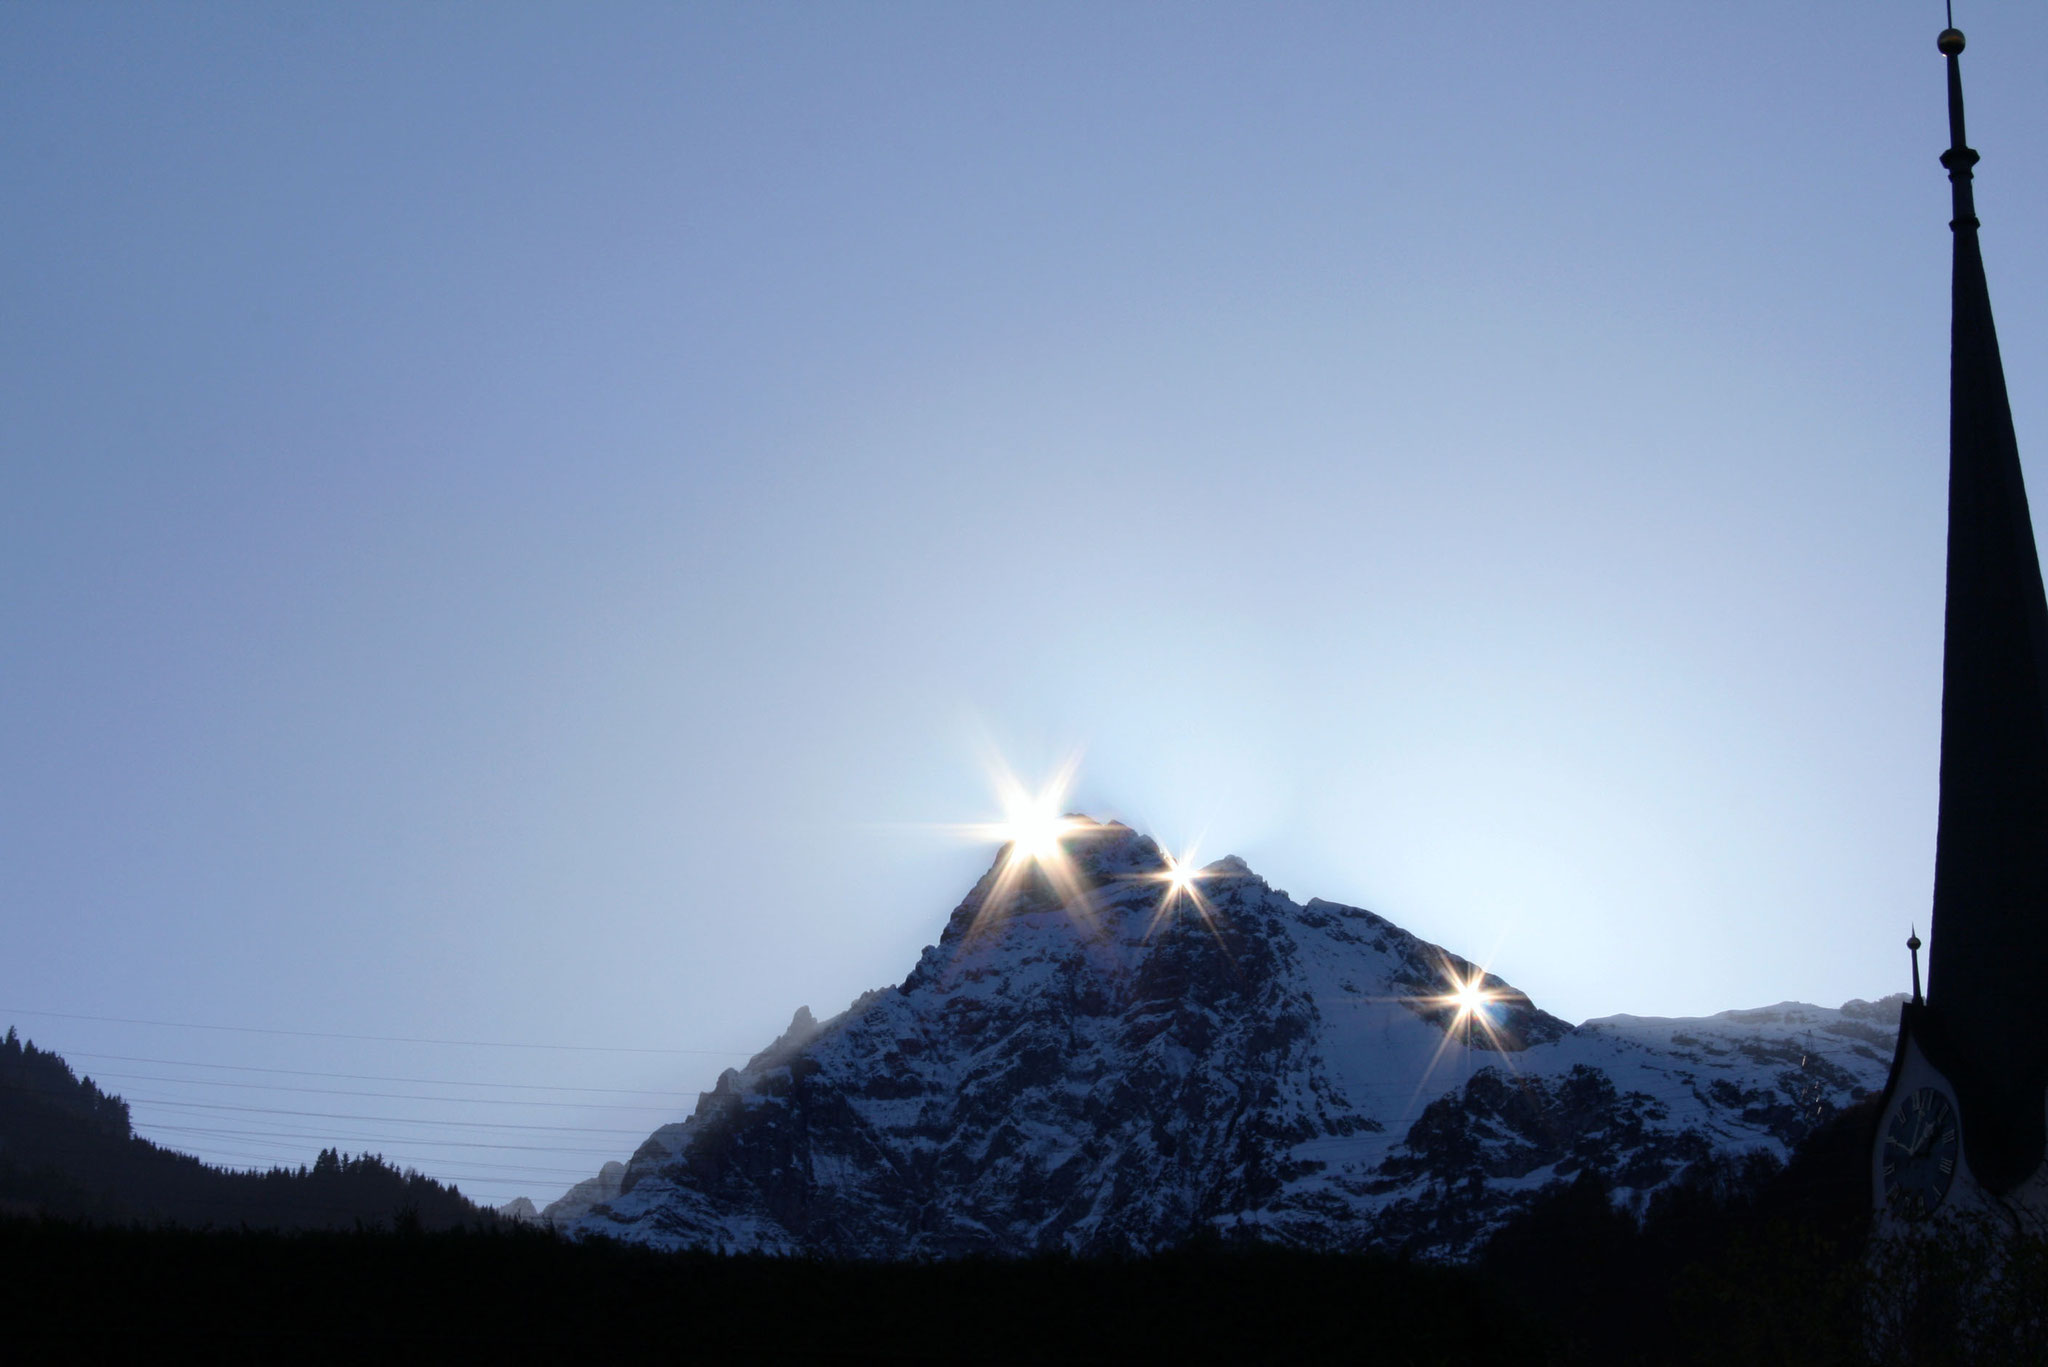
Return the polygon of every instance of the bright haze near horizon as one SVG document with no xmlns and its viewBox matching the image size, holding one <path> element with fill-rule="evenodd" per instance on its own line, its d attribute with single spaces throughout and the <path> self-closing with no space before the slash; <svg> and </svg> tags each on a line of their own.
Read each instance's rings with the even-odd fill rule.
<svg viewBox="0 0 2048 1367">
<path fill-rule="evenodd" d="M 0 775 L 0 1015 L 132 1098 L 144 1133 L 226 1162 L 304 1161 L 328 1139 L 397 1156 L 489 1200 L 550 1197 L 669 1118 L 809 1005 L 822 1017 L 905 974 L 997 850 L 956 828 L 999 817 L 989 756 L 1034 785 L 1079 753 L 1070 807 L 1250 865 L 1290 894 L 1359 904 L 1492 969 L 1568 1020 L 1878 996 L 1905 988 L 1908 926 L 1926 935 L 1937 799 L 1950 238 L 1939 4 L 1794 5 L 7 5 L 0 18 Z M 2048 12 L 1976 2 L 1959 13 L 1984 242 L 2023 456 L 2047 490 Z"/>
</svg>

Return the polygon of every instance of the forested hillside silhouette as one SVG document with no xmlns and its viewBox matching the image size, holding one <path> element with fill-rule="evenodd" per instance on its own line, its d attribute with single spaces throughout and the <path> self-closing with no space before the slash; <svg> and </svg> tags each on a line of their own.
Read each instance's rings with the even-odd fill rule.
<svg viewBox="0 0 2048 1367">
<path fill-rule="evenodd" d="M 60 1055 L 22 1040 L 11 1026 L 0 1046 L 0 1212 L 99 1222 L 280 1229 L 349 1229 L 363 1224 L 436 1229 L 492 1224 L 496 1217 L 448 1187 L 413 1171 L 401 1171 L 374 1155 L 347 1156 L 329 1147 L 310 1166 L 264 1171 L 226 1171 L 133 1134 L 127 1103 L 77 1075 Z"/>
</svg>

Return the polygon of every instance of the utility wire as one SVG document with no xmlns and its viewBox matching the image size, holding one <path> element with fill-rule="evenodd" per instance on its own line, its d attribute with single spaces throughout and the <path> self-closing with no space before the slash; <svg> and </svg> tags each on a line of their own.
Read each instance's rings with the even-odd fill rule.
<svg viewBox="0 0 2048 1367">
<path fill-rule="evenodd" d="M 175 1067 L 191 1067 L 279 1075 L 317 1077 L 344 1080 L 398 1082 L 435 1086 L 450 1086 L 545 1091 L 569 1091 L 670 1097 L 682 1093 L 653 1088 L 637 1089 L 597 1087 L 568 1084 L 531 1084 L 473 1081 L 454 1079 L 430 1079 L 385 1075 L 370 1075 L 215 1063 L 192 1060 L 175 1060 L 66 1050 L 61 1052 L 66 1059 L 87 1058 Z"/>
<path fill-rule="evenodd" d="M 527 1164 L 493 1163 L 486 1160 L 470 1160 L 453 1168 L 439 1168 L 430 1172 L 419 1167 L 417 1158 L 387 1152 L 378 1154 L 387 1165 L 398 1165 L 439 1181 L 484 1181 L 499 1184 L 564 1181 L 568 1186 L 595 1175 L 592 1168 L 550 1168 Z M 301 1168 L 310 1168 L 310 1162 L 302 1156 L 279 1157 L 274 1150 L 255 1152 L 223 1148 L 215 1151 L 221 1158 L 209 1161 L 209 1165 L 232 1172 L 261 1174 L 274 1170 L 296 1175 Z M 258 1166 L 232 1166 L 246 1163 Z"/>
<path fill-rule="evenodd" d="M 0 1015 L 20 1015 L 171 1028 L 293 1037 L 336 1039 L 363 1042 L 382 1042 L 467 1047 L 610 1053 L 631 1053 L 751 1058 L 750 1052 L 634 1046 L 608 1046 L 398 1037 L 300 1030 L 177 1022 L 31 1010 L 24 1008 L 0 1006 Z"/>
<path fill-rule="evenodd" d="M 568 1126 L 500 1121 L 480 1121 L 301 1111 L 292 1109 L 213 1103 L 149 1096 L 116 1094 L 110 1098 L 136 1106 L 158 1106 L 372 1122 L 391 1122 L 465 1128 L 528 1130 L 644 1137 L 649 1132 L 643 1128 L 624 1128 Z M 54 1094 L 47 1088 L 22 1083 L 0 1083 L 0 1092 L 15 1092 L 48 1098 Z"/>
<path fill-rule="evenodd" d="M 544 1168 L 528 1162 L 490 1162 L 485 1158 L 473 1158 L 449 1168 L 437 1168 L 430 1173 L 419 1166 L 417 1157 L 380 1151 L 376 1156 L 395 1166 L 405 1166 L 437 1180 L 462 1179 L 503 1181 L 518 1178 L 567 1178 L 572 1185 L 595 1173 L 597 1168 Z M 301 1156 L 279 1156 L 279 1150 L 249 1150 L 245 1148 L 222 1148 L 214 1152 L 229 1162 L 250 1162 L 285 1172 L 296 1172 L 301 1168 L 311 1168 L 311 1161 Z M 209 1160 L 209 1166 L 224 1166 L 216 1160 Z M 239 1168 L 245 1173 L 251 1168 Z"/>
<path fill-rule="evenodd" d="M 385 1163 L 402 1171 L 411 1171 L 443 1185 L 485 1183 L 497 1187 L 550 1189 L 559 1184 L 564 1190 L 593 1175 L 591 1170 L 547 1169 L 513 1165 L 472 1164 L 459 1168 L 422 1169 L 414 1159 L 379 1153 Z M 236 1153 L 222 1150 L 222 1157 L 208 1163 L 217 1170 L 231 1175 L 263 1177 L 274 1171 L 296 1177 L 311 1166 L 301 1157 L 280 1158 L 269 1153 Z M 549 1201 L 535 1197 L 538 1205 L 546 1205 Z"/>
<path fill-rule="evenodd" d="M 422 1124 L 449 1127 L 613 1135 L 646 1138 L 646 1130 L 552 1125 L 535 1125 L 506 1122 L 448 1120 L 349 1113 L 310 1112 L 300 1110 L 190 1101 L 151 1097 L 126 1097 L 130 1103 L 203 1110 L 384 1123 Z"/>
<path fill-rule="evenodd" d="M 153 1132 L 174 1133 L 233 1138 L 263 1137 L 300 1138 L 334 1147 L 342 1143 L 386 1144 L 398 1142 L 417 1147 L 506 1150 L 555 1154 L 600 1156 L 617 1160 L 620 1155 L 618 1148 L 573 1148 L 547 1144 L 520 1144 L 473 1140 L 439 1139 L 409 1136 L 395 1142 L 388 1136 L 341 1135 L 320 1132 L 246 1131 L 167 1124 L 149 1127 Z"/>
<path fill-rule="evenodd" d="M 290 1086 L 285 1084 L 118 1073 L 99 1073 L 95 1079 L 136 1080 L 177 1085 L 197 1085 L 276 1092 L 402 1100 L 468 1106 L 487 1104 L 500 1106 L 569 1108 L 578 1110 L 609 1109 L 674 1114 L 675 1103 L 624 1103 L 432 1096 L 387 1092 Z"/>
</svg>

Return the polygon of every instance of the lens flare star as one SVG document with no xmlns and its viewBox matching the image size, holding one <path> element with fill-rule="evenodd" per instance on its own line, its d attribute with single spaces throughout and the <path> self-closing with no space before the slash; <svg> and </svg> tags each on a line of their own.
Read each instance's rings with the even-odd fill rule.
<svg viewBox="0 0 2048 1367">
<path fill-rule="evenodd" d="M 1095 829 L 1093 824 L 1062 812 L 1079 759 L 1071 756 L 1041 789 L 1031 792 L 1005 765 L 995 762 L 993 778 L 1005 819 L 970 828 L 978 837 L 1002 841 L 1009 850 L 997 872 L 996 880 L 975 917 L 973 933 L 978 933 L 986 920 L 1005 911 L 1034 872 L 1043 877 L 1070 916 L 1085 922 L 1093 920 L 1094 909 L 1089 891 L 1068 850 L 1069 842 Z"/>
<path fill-rule="evenodd" d="M 1489 1019 L 1483 1013 L 1495 999 L 1495 994 L 1484 988 L 1484 972 L 1480 971 L 1467 981 L 1459 982 L 1453 979 L 1454 989 L 1442 1000 L 1455 1009 L 1454 1025 L 1470 1023 L 1475 1017 L 1485 1024 Z"/>
<path fill-rule="evenodd" d="M 1198 882 L 1207 875 L 1202 871 L 1193 867 L 1191 856 L 1185 862 L 1176 859 L 1169 851 L 1163 854 L 1167 866 L 1160 876 L 1169 885 L 1168 898 L 1183 895 L 1193 898 L 1199 895 Z"/>
<path fill-rule="evenodd" d="M 1447 962 L 1441 967 L 1450 990 L 1432 1000 L 1432 1005 L 1450 1008 L 1452 1015 L 1446 1027 L 1446 1041 L 1462 1033 L 1462 1042 L 1469 1048 L 1472 1044 L 1472 1033 L 1475 1025 L 1484 1037 L 1486 1046 L 1505 1053 L 1506 1044 L 1495 1023 L 1494 1006 L 1503 998 L 1500 992 L 1486 985 L 1486 969 L 1472 967 L 1469 976 L 1462 976 L 1456 966 Z"/>
<path fill-rule="evenodd" d="M 1018 786 L 1003 795 L 1006 815 L 998 831 L 1010 850 L 1009 863 L 1015 865 L 1036 863 L 1049 865 L 1065 859 L 1064 839 L 1081 829 L 1083 823 L 1059 811 L 1065 797 L 1066 775 L 1062 774 L 1037 795 L 1028 793 Z"/>
<path fill-rule="evenodd" d="M 1476 1047 L 1497 1052 L 1500 1065 L 1514 1074 L 1513 1040 L 1496 1025 L 1496 1008 L 1515 995 L 1489 983 L 1487 969 L 1441 956 L 1438 966 L 1447 990 L 1433 995 L 1398 998 L 1429 1018 L 1448 1009 L 1450 1018 L 1440 1021 L 1443 1034 L 1408 1103 L 1412 1110 L 1447 1053 L 1456 1048 L 1467 1051 Z M 1475 1026 L 1483 1039 L 1475 1047 Z"/>
<path fill-rule="evenodd" d="M 1200 882 L 1216 876 L 1196 865 L 1193 849 L 1177 857 L 1170 850 L 1161 849 L 1163 867 L 1159 872 L 1142 876 L 1164 885 L 1164 890 L 1145 935 L 1147 942 L 1173 914 L 1178 904 L 1184 901 L 1191 907 L 1211 934 L 1221 943 L 1213 907 L 1200 888 Z"/>
</svg>

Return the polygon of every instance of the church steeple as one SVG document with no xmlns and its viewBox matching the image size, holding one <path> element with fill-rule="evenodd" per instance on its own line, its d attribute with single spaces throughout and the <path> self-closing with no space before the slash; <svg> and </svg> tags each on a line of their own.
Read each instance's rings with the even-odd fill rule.
<svg viewBox="0 0 2048 1367">
<path fill-rule="evenodd" d="M 1950 472 L 1939 821 L 1926 1011 L 1914 1025 L 1927 1056 L 1955 1085 L 1967 1160 L 1980 1181 L 1994 1193 L 2008 1190 L 2039 1168 L 2044 1150 L 2043 1090 L 2048 1088 L 2048 771 L 2048 612 L 1982 261 L 1972 171 L 1980 156 L 1966 142 L 1960 64 L 1964 35 L 1950 27 L 1937 42 L 1946 60 L 1951 145 L 1941 158 L 1953 186 L 1953 244 Z"/>
</svg>

